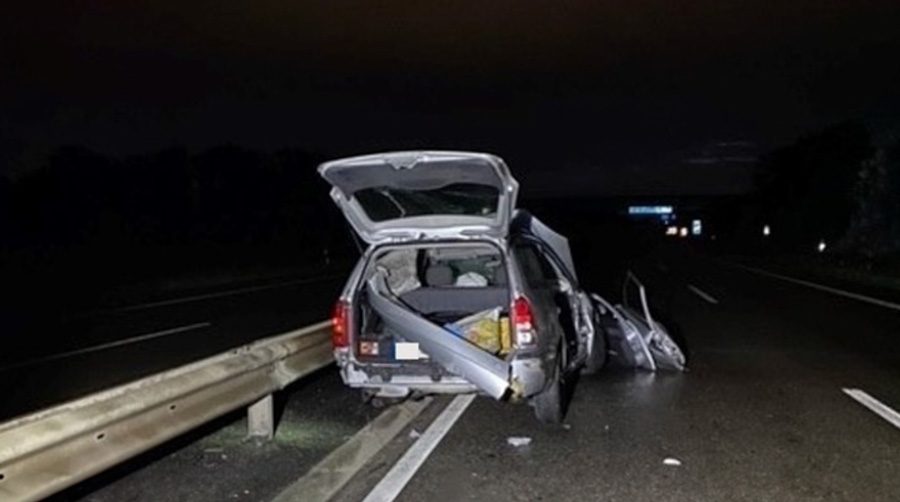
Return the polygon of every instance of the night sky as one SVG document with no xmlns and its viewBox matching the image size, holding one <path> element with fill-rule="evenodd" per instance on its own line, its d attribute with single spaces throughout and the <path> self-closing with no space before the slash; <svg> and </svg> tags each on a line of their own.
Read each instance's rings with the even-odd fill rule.
<svg viewBox="0 0 900 502">
<path fill-rule="evenodd" d="M 553 194 L 733 193 L 750 187 L 753 158 L 765 150 L 838 121 L 857 118 L 877 127 L 896 127 L 900 109 L 900 2 L 728 2 L 724 1 L 610 2 L 381 2 L 375 3 L 259 1 L 249 2 L 88 2 L 71 0 L 57 4 L 21 2 L 0 18 L 0 145 L 22 155 L 61 144 L 79 144 L 114 156 L 146 152 L 177 145 L 200 149 L 227 143 L 268 150 L 294 146 L 332 155 L 421 147 L 485 150 L 501 154 L 533 192 Z"/>
</svg>

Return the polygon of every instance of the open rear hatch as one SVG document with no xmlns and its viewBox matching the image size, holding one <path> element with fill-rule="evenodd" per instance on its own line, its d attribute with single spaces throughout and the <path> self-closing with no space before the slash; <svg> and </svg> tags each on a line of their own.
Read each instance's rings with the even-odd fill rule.
<svg viewBox="0 0 900 502">
<path fill-rule="evenodd" d="M 369 244 L 426 238 L 464 238 L 474 236 L 502 237 L 506 235 L 518 192 L 518 185 L 501 159 L 489 154 L 463 152 L 418 151 L 377 154 L 336 160 L 320 165 L 319 172 L 332 186 L 331 196 L 359 236 Z"/>
</svg>

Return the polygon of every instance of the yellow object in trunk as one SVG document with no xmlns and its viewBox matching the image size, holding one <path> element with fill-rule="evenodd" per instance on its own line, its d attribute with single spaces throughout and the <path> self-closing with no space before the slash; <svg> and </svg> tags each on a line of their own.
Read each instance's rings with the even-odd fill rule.
<svg viewBox="0 0 900 502">
<path fill-rule="evenodd" d="M 482 319 L 467 327 L 465 334 L 466 339 L 485 350 L 492 353 L 498 353 L 501 349 L 501 345 L 498 321 L 494 319 Z"/>
<path fill-rule="evenodd" d="M 451 331 L 488 352 L 495 354 L 504 352 L 503 332 L 506 332 L 506 350 L 509 351 L 509 329 L 507 321 L 500 322 L 500 308 L 495 308 L 474 314 L 444 326 Z"/>
<path fill-rule="evenodd" d="M 501 317 L 499 322 L 500 334 L 500 354 L 507 354 L 511 349 L 510 322 L 509 317 Z"/>
</svg>

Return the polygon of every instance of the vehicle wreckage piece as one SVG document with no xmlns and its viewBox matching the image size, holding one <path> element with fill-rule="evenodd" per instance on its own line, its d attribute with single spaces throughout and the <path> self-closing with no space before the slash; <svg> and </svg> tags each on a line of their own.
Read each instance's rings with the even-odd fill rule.
<svg viewBox="0 0 900 502">
<path fill-rule="evenodd" d="M 505 361 L 454 335 L 448 330 L 426 319 L 407 306 L 390 291 L 384 273 L 378 272 L 367 283 L 371 305 L 379 314 L 387 326 L 408 341 L 419 343 L 423 351 L 450 372 L 466 379 L 486 394 L 498 400 L 506 396 L 510 385 L 510 365 Z M 627 280 L 638 288 L 642 310 L 638 311 L 627 303 L 615 306 L 596 294 L 590 295 L 595 305 L 614 320 L 614 325 L 605 330 L 611 357 L 621 366 L 652 371 L 663 370 L 683 371 L 685 367 L 685 358 L 681 350 L 661 324 L 653 320 L 649 312 L 644 287 L 630 272 Z"/>
<path fill-rule="evenodd" d="M 592 299 L 615 319 L 616 325 L 607 331 L 610 356 L 617 365 L 652 371 L 665 370 L 684 371 L 686 359 L 682 351 L 663 326 L 652 318 L 648 305 L 645 288 L 633 273 L 628 272 L 623 289 L 623 304 L 615 306 L 596 294 L 592 294 Z M 634 307 L 629 300 L 629 290 L 636 292 L 640 305 Z"/>
<path fill-rule="evenodd" d="M 644 286 L 633 273 L 628 271 L 623 287 L 623 304 L 618 307 L 614 306 L 598 295 L 591 294 L 593 301 L 611 314 L 618 325 L 616 329 L 607 329 L 607 346 L 611 348 L 620 365 L 654 371 L 661 369 L 681 371 L 685 370 L 685 357 L 680 349 L 662 325 L 654 320 L 650 313 Z M 560 260 L 560 264 L 572 279 L 576 278 L 574 262 L 568 240 L 532 216 L 528 222 L 531 231 L 546 243 Z M 633 306 L 628 297 L 631 291 L 637 292 L 639 305 Z"/>
<path fill-rule="evenodd" d="M 510 366 L 507 362 L 492 355 L 473 344 L 455 335 L 448 330 L 431 322 L 401 303 L 388 289 L 384 272 L 379 271 L 369 280 L 367 285 L 371 306 L 381 317 L 386 326 L 408 341 L 419 343 L 422 350 L 432 359 L 449 371 L 466 379 L 485 393 L 496 399 L 504 398 L 510 386 Z"/>
</svg>

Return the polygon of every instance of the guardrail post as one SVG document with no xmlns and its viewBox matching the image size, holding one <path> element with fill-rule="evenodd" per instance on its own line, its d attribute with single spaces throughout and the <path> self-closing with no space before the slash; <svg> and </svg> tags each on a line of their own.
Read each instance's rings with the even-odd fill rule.
<svg viewBox="0 0 900 502">
<path fill-rule="evenodd" d="M 256 438 L 271 439 L 274 435 L 274 413 L 273 398 L 272 394 L 269 394 L 248 407 L 248 436 Z"/>
</svg>

